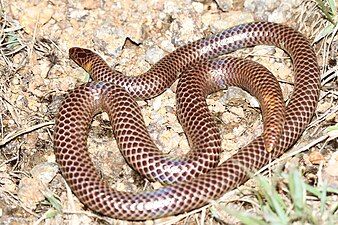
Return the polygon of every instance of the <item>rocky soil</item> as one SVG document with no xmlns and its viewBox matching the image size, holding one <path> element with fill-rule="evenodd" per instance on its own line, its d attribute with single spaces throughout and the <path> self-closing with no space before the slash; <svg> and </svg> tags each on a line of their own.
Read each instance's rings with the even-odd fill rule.
<svg viewBox="0 0 338 225">
<path fill-rule="evenodd" d="M 146 71 L 160 59 L 180 46 L 239 24 L 261 20 L 282 23 L 297 29 L 313 41 L 328 23 L 314 1 L 293 0 L 239 0 L 206 0 L 202 1 L 180 0 L 154 0 L 96 1 L 92 0 L 74 1 L 56 0 L 44 1 L 12 0 L 1 2 L 0 23 L 1 27 L 0 66 L 0 224 L 132 224 L 101 216 L 85 208 L 76 198 L 68 188 L 58 169 L 53 151 L 53 126 L 58 107 L 68 91 L 90 80 L 89 75 L 68 58 L 68 48 L 75 46 L 89 48 L 100 54 L 112 67 L 131 76 L 136 76 Z M 338 188 L 338 172 L 337 129 L 331 128 L 338 123 L 337 82 L 337 37 L 327 36 L 313 44 L 322 70 L 322 88 L 320 101 L 313 121 L 295 146 L 277 162 L 270 165 L 269 170 L 287 171 L 292 167 L 299 168 L 307 181 L 314 185 L 326 181 L 329 186 Z M 207 100 L 222 133 L 223 161 L 262 132 L 262 121 L 257 101 L 245 92 L 236 88 L 211 95 Z M 132 191 L 151 190 L 161 185 L 157 183 L 150 183 L 130 169 L 117 149 L 107 115 L 103 113 L 95 117 L 88 142 L 88 147 L 94 163 L 111 185 L 119 190 Z M 185 154 L 190 148 L 176 116 L 175 96 L 176 84 L 155 99 L 139 102 L 149 133 L 160 149 L 173 155 Z M 253 201 L 246 190 L 255 188 L 255 182 L 251 180 L 237 190 L 229 193 L 226 198 L 189 214 L 133 224 L 234 224 L 239 223 L 221 210 L 224 205 L 233 206 L 243 211 L 255 212 L 260 209 L 254 204 L 245 204 L 240 199 L 244 196 L 248 202 Z M 278 77 L 286 101 L 292 92 L 293 86 L 292 62 L 282 50 L 269 46 L 259 46 L 238 51 L 232 54 L 254 60 L 266 66 Z M 215 209 L 223 216 L 215 217 Z M 338 196 L 331 196 L 337 203 Z"/>
</svg>

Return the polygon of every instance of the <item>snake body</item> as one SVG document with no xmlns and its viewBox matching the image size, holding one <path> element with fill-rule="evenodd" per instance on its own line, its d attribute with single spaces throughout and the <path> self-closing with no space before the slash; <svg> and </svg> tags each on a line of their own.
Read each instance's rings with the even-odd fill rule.
<svg viewBox="0 0 338 225">
<path fill-rule="evenodd" d="M 93 210 L 115 218 L 131 220 L 141 220 L 182 213 L 204 205 L 247 180 L 247 172 L 258 169 L 277 157 L 295 143 L 311 119 L 317 104 L 320 86 L 319 77 L 319 70 L 315 54 L 306 38 L 292 29 L 282 25 L 266 22 L 259 22 L 236 26 L 208 38 L 202 39 L 179 48 L 159 61 L 146 73 L 136 77 L 128 77 L 109 68 L 100 58 L 88 57 L 88 51 L 80 51 L 76 48 L 70 50 L 70 56 L 92 75 L 93 79 L 99 81 L 80 86 L 71 92 L 61 106 L 57 116 L 54 136 L 55 154 L 63 175 L 80 201 Z M 206 160 L 199 164 L 185 164 L 184 160 L 165 160 L 168 168 L 185 168 L 195 165 L 207 173 L 200 174 L 191 168 L 188 178 L 176 178 L 177 173 L 164 172 L 155 167 L 164 160 L 151 150 L 154 143 L 140 139 L 148 136 L 134 97 L 146 99 L 160 94 L 176 80 L 180 72 L 181 74 L 177 91 L 179 120 L 188 132 L 189 142 L 195 143 L 192 148 L 196 150 L 197 155 L 189 158 L 199 160 L 200 155 Z M 237 85 L 249 90 L 259 98 L 263 106 L 263 115 L 277 130 L 268 128 L 265 121 L 265 133 L 240 150 L 229 159 L 212 169 L 218 161 L 217 155 L 220 151 L 220 140 L 218 131 L 209 116 L 204 99 L 206 95 L 227 85 Z M 150 179 L 156 179 L 166 182 L 178 181 L 178 183 L 149 192 L 136 194 L 116 191 L 110 188 L 100 177 L 89 157 L 86 146 L 90 121 L 99 108 L 108 112 L 119 147 L 125 151 L 124 155 L 133 167 Z M 262 67 L 252 63 L 234 58 L 227 58 L 223 60 L 207 60 L 243 47 L 253 46 L 259 44 L 274 45 L 283 49 L 290 55 L 294 65 L 294 91 L 285 111 L 285 121 L 280 92 L 275 81 L 268 82 L 269 73 Z M 250 81 L 254 79 L 264 88 L 258 88 Z M 273 102 L 271 108 L 264 103 Z M 260 72 L 268 76 L 259 76 Z M 273 111 L 282 113 L 271 114 Z M 272 152 L 266 150 L 271 147 Z"/>
</svg>

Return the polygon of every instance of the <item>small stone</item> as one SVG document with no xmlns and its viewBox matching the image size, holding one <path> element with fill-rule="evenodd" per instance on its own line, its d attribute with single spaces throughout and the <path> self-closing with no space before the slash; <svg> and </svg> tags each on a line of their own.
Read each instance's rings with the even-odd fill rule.
<svg viewBox="0 0 338 225">
<path fill-rule="evenodd" d="M 107 113 L 105 112 L 104 111 L 101 115 L 102 119 L 106 121 L 109 121 L 109 117 Z"/>
<path fill-rule="evenodd" d="M 173 52 L 175 50 L 175 46 L 170 42 L 172 41 L 165 39 L 167 40 L 163 40 L 160 44 L 161 48 L 168 52 Z"/>
<path fill-rule="evenodd" d="M 258 100 L 253 96 L 246 92 L 244 92 L 245 98 L 249 103 L 251 107 L 256 108 L 260 108 L 260 104 Z"/>
<path fill-rule="evenodd" d="M 227 152 L 230 151 L 237 150 L 238 148 L 238 144 L 236 140 L 236 136 L 232 133 L 227 133 L 222 135 L 222 149 L 226 150 Z"/>
<path fill-rule="evenodd" d="M 163 186 L 160 182 L 156 181 L 157 182 L 152 182 L 151 185 L 154 189 L 157 189 L 163 187 Z"/>
<path fill-rule="evenodd" d="M 154 47 L 153 47 L 147 50 L 145 56 L 145 60 L 151 64 L 154 64 L 164 57 L 165 54 L 164 51 L 157 46 L 156 46 Z"/>
<path fill-rule="evenodd" d="M 204 7 L 204 5 L 202 3 L 198 2 L 192 2 L 192 5 L 194 9 L 197 13 L 203 13 Z"/>
<path fill-rule="evenodd" d="M 229 87 L 223 99 L 226 100 L 234 98 L 245 98 L 247 94 L 247 93 L 240 88 L 231 86 L 232 87 Z"/>
<path fill-rule="evenodd" d="M 323 174 L 323 179 L 325 179 L 328 183 L 329 186 L 334 188 L 338 188 L 338 153 L 337 151 L 333 153 L 329 161 L 328 162 L 327 167 L 324 169 Z"/>
<path fill-rule="evenodd" d="M 96 9 L 100 7 L 100 1 L 90 0 L 86 0 L 82 2 L 82 4 L 84 8 L 84 9 L 93 10 L 91 9 Z"/>
<path fill-rule="evenodd" d="M 19 85 L 20 84 L 20 80 L 16 77 L 15 76 L 12 80 L 12 84 L 15 85 Z"/>
<path fill-rule="evenodd" d="M 34 99 L 30 99 L 28 103 L 28 108 L 33 111 L 36 112 L 37 112 L 41 104 L 39 103 Z"/>
<path fill-rule="evenodd" d="M 253 134 L 251 135 L 256 136 L 261 135 L 263 132 L 264 126 L 263 128 L 263 123 L 261 122 L 261 118 L 259 118 L 252 123 Z"/>
<path fill-rule="evenodd" d="M 243 126 L 239 125 L 241 126 L 236 127 L 233 129 L 233 133 L 235 136 L 239 136 L 243 134 L 245 132 L 246 128 L 247 127 Z"/>
<path fill-rule="evenodd" d="M 162 95 L 161 95 L 157 97 L 156 97 L 153 102 L 152 106 L 154 110 L 154 111 L 158 111 L 161 107 L 162 103 Z"/>
<path fill-rule="evenodd" d="M 45 162 L 47 163 L 42 163 L 38 165 L 35 166 L 31 171 L 32 177 L 40 181 L 44 184 L 48 184 L 56 175 L 58 171 L 58 167 L 56 163 L 55 163 Z"/>
<path fill-rule="evenodd" d="M 64 92 L 68 91 L 74 87 L 76 82 L 74 78 L 70 77 L 63 77 L 65 78 L 61 78 L 60 77 L 59 82 L 56 86 L 60 91 L 66 91 Z"/>
<path fill-rule="evenodd" d="M 178 26 L 182 28 L 180 29 L 179 30 L 179 39 L 182 41 L 186 42 L 196 40 L 202 37 L 198 34 L 198 30 L 196 29 L 196 25 L 194 21 L 191 17 L 187 16 L 181 16 L 178 21 Z"/>
<path fill-rule="evenodd" d="M 14 193 L 16 189 L 16 185 L 9 174 L 5 172 L 1 171 L 0 173 L 1 183 L 1 191 L 5 191 L 9 193 Z"/>
<path fill-rule="evenodd" d="M 174 14 L 176 14 L 179 10 L 178 6 L 175 2 L 171 1 L 164 1 L 164 7 L 163 12 L 164 12 L 169 15 Z"/>
<path fill-rule="evenodd" d="M 245 117 L 244 111 L 242 107 L 229 107 L 228 109 L 231 113 L 235 114 L 240 117 L 243 118 Z"/>
<path fill-rule="evenodd" d="M 222 31 L 227 28 L 237 25 L 254 21 L 254 19 L 251 13 L 240 11 L 230 11 L 226 13 L 219 15 L 221 16 L 217 23 L 215 21 L 211 22 L 210 26 L 213 32 L 218 32 Z"/>
<path fill-rule="evenodd" d="M 100 126 L 101 123 L 98 121 L 94 120 L 91 124 L 92 127 L 96 127 Z"/>
<path fill-rule="evenodd" d="M 325 116 L 325 120 L 328 121 L 335 121 L 337 124 L 338 120 L 338 114 L 333 114 L 335 113 L 328 115 L 327 116 L 326 118 Z"/>
<path fill-rule="evenodd" d="M 189 145 L 188 141 L 184 138 L 180 138 L 179 143 L 178 145 L 180 149 L 184 151 L 184 150 L 188 150 L 189 149 Z"/>
<path fill-rule="evenodd" d="M 234 114 L 229 112 L 224 112 L 226 113 L 223 113 L 221 118 L 224 123 L 227 124 L 231 123 L 232 122 L 238 123 L 239 121 L 239 117 L 235 115 Z"/>
<path fill-rule="evenodd" d="M 318 104 L 317 108 L 318 112 L 322 113 L 326 111 L 332 107 L 332 102 L 324 102 L 322 103 L 318 103 Z"/>
<path fill-rule="evenodd" d="M 115 188 L 119 191 L 126 191 L 126 185 L 120 182 L 116 184 Z"/>
<path fill-rule="evenodd" d="M 37 27 L 35 26 L 41 27 L 49 21 L 52 17 L 54 13 L 54 10 L 48 6 L 47 7 L 47 3 L 43 2 L 39 4 L 25 9 L 23 14 L 20 15 L 19 19 L 20 23 L 24 28 L 27 33 L 33 35 L 33 34 Z"/>
<path fill-rule="evenodd" d="M 290 19 L 291 18 L 293 14 L 292 15 L 292 10 L 291 10 L 295 5 L 291 3 L 285 2 L 282 1 L 278 6 L 268 17 L 268 21 L 273 22 L 279 23 L 283 23 Z M 296 2 L 298 0 L 294 1 Z"/>
<path fill-rule="evenodd" d="M 312 151 L 309 155 L 309 161 L 313 164 L 318 165 L 325 160 L 322 154 L 318 151 Z"/>
<path fill-rule="evenodd" d="M 41 76 L 37 75 L 35 77 L 34 75 L 34 79 L 31 83 L 30 81 L 28 89 L 31 93 L 32 92 L 36 91 L 37 88 L 44 85 L 44 80 Z"/>
<path fill-rule="evenodd" d="M 182 133 L 184 132 L 182 127 L 178 122 L 178 120 L 175 114 L 173 113 L 167 113 L 168 124 L 170 124 L 172 129 L 173 129 L 174 132 L 178 133 Z"/>
<path fill-rule="evenodd" d="M 41 68 L 41 73 L 39 74 L 42 78 L 46 78 L 51 67 L 51 63 L 48 61 L 42 61 L 39 66 L 40 70 Z"/>
<path fill-rule="evenodd" d="M 203 14 L 201 19 L 203 24 L 206 26 L 210 26 L 214 23 L 216 22 L 214 21 L 219 21 L 220 19 L 220 15 L 210 12 L 205 12 L 207 13 Z"/>
<path fill-rule="evenodd" d="M 172 130 L 163 130 L 159 135 L 158 141 L 159 141 L 162 146 L 165 146 L 165 149 L 162 149 L 167 153 L 173 150 L 178 148 L 178 141 L 180 138 L 178 134 L 173 132 Z"/>
<path fill-rule="evenodd" d="M 44 186 L 41 181 L 38 180 L 33 178 L 25 177 L 20 180 L 20 182 L 18 188 L 18 196 L 19 198 L 26 207 L 30 209 L 35 209 L 37 204 L 45 198 L 42 192 Z"/>
<path fill-rule="evenodd" d="M 142 113 L 144 116 L 143 115 L 144 122 L 147 127 L 152 123 L 152 120 L 148 114 Z"/>
<path fill-rule="evenodd" d="M 214 112 L 223 112 L 225 111 L 225 107 L 220 101 L 212 99 L 207 99 L 207 103 L 209 106 L 210 110 L 212 110 Z"/>
<path fill-rule="evenodd" d="M 215 1 L 222 11 L 228 11 L 233 8 L 233 0 L 215 0 Z"/>
<path fill-rule="evenodd" d="M 85 17 L 88 16 L 89 12 L 85 10 L 81 10 L 79 9 L 77 10 L 70 10 L 69 14 L 69 18 L 72 19 L 80 20 Z"/>
<path fill-rule="evenodd" d="M 27 134 L 25 146 L 28 149 L 33 149 L 36 145 L 38 141 L 38 133 L 33 132 L 28 134 Z"/>
</svg>

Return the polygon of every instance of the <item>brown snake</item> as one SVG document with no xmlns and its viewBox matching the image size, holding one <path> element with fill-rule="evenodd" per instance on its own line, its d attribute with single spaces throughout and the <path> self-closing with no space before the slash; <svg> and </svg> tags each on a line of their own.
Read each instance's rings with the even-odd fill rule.
<svg viewBox="0 0 338 225">
<path fill-rule="evenodd" d="M 130 220 L 141 220 L 182 213 L 204 205 L 247 180 L 247 173 L 260 168 L 280 155 L 296 142 L 311 119 L 317 104 L 320 85 L 320 76 L 315 54 L 306 38 L 292 29 L 282 25 L 266 22 L 259 22 L 236 26 L 211 37 L 199 40 L 179 48 L 156 63 L 148 72 L 137 77 L 128 77 L 110 69 L 103 61 L 88 50 L 77 48 L 70 49 L 70 56 L 87 71 L 91 73 L 92 78 L 99 81 L 80 86 L 70 93 L 61 106 L 56 121 L 54 136 L 55 154 L 63 175 L 73 191 L 82 203 L 91 209 L 114 218 Z M 212 92 L 228 85 L 238 85 L 252 92 L 261 101 L 265 128 L 264 133 L 223 163 L 210 170 L 218 161 L 217 155 L 220 151 L 220 134 L 206 109 L 205 96 Z M 102 109 L 108 113 L 117 142 L 128 162 L 143 175 L 150 179 L 155 179 L 165 182 L 179 181 L 178 183 L 149 192 L 137 194 L 117 191 L 111 188 L 101 179 L 90 158 L 86 147 L 89 125 L 93 115 Z M 136 102 L 131 97 L 146 99 L 160 94 L 176 80 L 181 72 L 177 93 L 178 103 L 177 108 L 179 119 L 184 129 L 188 129 L 188 139 L 197 155 L 190 155 L 187 161 L 195 159 L 203 163 L 190 162 L 185 166 L 185 160 L 167 158 L 153 150 L 153 141 L 143 139 L 149 137 Z M 284 114 L 280 107 L 280 90 L 265 68 L 249 61 L 232 58 L 221 60 L 205 61 L 243 47 L 253 46 L 259 44 L 274 45 L 283 49 L 290 55 L 294 65 L 294 91 L 286 108 L 285 123 L 282 119 Z M 188 178 L 176 178 L 176 168 L 181 171 L 189 167 Z M 266 123 L 267 118 L 273 126 L 284 126 L 281 134 L 274 129 L 269 129 Z M 163 160 L 170 169 L 164 172 L 157 168 Z M 268 108 L 267 102 L 276 104 L 277 110 L 275 106 Z M 253 83 L 260 84 L 262 88 L 257 88 Z M 200 170 L 210 171 L 199 175 Z M 271 152 L 266 151 L 266 147 L 273 148 Z M 269 114 L 274 111 L 282 113 Z M 200 161 L 200 155 L 205 161 Z M 174 173 L 169 171 L 174 167 Z M 269 90 L 262 94 L 263 90 Z"/>
</svg>

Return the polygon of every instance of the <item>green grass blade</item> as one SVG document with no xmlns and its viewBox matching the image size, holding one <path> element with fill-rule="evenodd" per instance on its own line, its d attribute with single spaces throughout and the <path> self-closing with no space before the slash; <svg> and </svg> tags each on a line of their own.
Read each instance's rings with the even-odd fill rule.
<svg viewBox="0 0 338 225">
<path fill-rule="evenodd" d="M 259 183 L 260 188 L 261 192 L 262 190 L 263 196 L 267 201 L 272 210 L 276 212 L 281 221 L 288 221 L 288 218 L 286 212 L 285 213 L 286 206 L 281 197 L 277 192 L 273 186 L 269 183 L 267 179 L 261 176 L 258 176 L 257 179 Z"/>
<path fill-rule="evenodd" d="M 304 182 L 301 175 L 299 171 L 296 170 L 296 171 L 291 172 L 288 177 L 289 183 L 290 195 L 292 199 L 294 206 L 295 211 L 298 216 L 302 215 L 303 212 L 305 208 L 306 202 L 306 190 Z"/>
<path fill-rule="evenodd" d="M 237 210 L 226 208 L 225 207 L 225 211 L 231 215 L 235 217 L 243 223 L 243 224 L 248 225 L 267 225 L 269 224 L 265 222 L 261 219 L 263 218 L 256 217 L 258 216 L 249 215 L 246 213 L 241 212 Z"/>
<path fill-rule="evenodd" d="M 335 0 L 328 0 L 329 5 L 331 12 L 334 17 L 336 16 L 336 10 L 337 12 L 336 4 Z"/>
<path fill-rule="evenodd" d="M 336 26 L 334 24 L 330 23 L 326 26 L 326 27 L 319 32 L 314 39 L 314 41 L 312 42 L 316 43 L 328 35 L 332 33 Z"/>
</svg>

